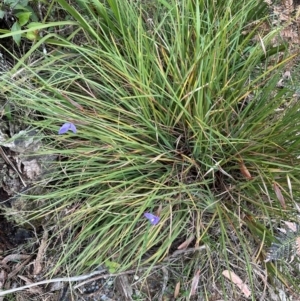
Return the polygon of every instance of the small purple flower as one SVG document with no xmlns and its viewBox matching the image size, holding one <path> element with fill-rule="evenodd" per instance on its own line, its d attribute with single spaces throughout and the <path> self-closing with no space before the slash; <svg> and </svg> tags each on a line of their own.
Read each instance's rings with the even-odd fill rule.
<svg viewBox="0 0 300 301">
<path fill-rule="evenodd" d="M 144 213 L 144 217 L 148 219 L 152 225 L 157 225 L 160 220 L 160 217 L 154 215 L 150 213 Z"/>
<path fill-rule="evenodd" d="M 69 131 L 70 130 L 74 133 L 76 133 L 77 129 L 76 131 L 76 127 L 73 123 L 67 122 L 68 123 L 64 123 L 60 128 L 58 132 L 58 134 L 63 134 Z"/>
</svg>

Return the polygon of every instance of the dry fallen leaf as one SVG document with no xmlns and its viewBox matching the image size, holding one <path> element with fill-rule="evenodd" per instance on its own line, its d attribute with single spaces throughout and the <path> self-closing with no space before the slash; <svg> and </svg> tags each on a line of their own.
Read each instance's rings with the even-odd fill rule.
<svg viewBox="0 0 300 301">
<path fill-rule="evenodd" d="M 285 201 L 280 188 L 278 184 L 275 181 L 273 184 L 274 191 L 281 205 L 285 210 L 286 208 L 286 206 Z"/>
<path fill-rule="evenodd" d="M 190 295 L 189 293 L 189 298 L 197 293 L 196 292 L 198 286 L 200 274 L 200 270 L 198 270 L 195 274 L 192 281 Z"/>
<path fill-rule="evenodd" d="M 248 287 L 235 273 L 228 270 L 224 270 L 222 273 L 222 275 L 233 282 L 242 292 L 244 294 L 246 298 L 250 297 L 251 293 L 251 292 Z"/>
<path fill-rule="evenodd" d="M 11 254 L 7 256 L 1 261 L 1 264 L 5 264 L 4 265 L 8 263 L 8 262 L 15 261 L 25 260 L 31 257 L 31 255 L 15 254 Z"/>
<path fill-rule="evenodd" d="M 180 290 L 180 282 L 178 282 L 175 287 L 174 292 L 174 298 L 177 298 L 179 294 Z"/>
<path fill-rule="evenodd" d="M 190 237 L 179 246 L 178 247 L 177 249 L 179 250 L 184 249 L 186 249 L 190 244 L 193 240 L 194 239 L 194 235 L 191 235 Z"/>
<path fill-rule="evenodd" d="M 284 223 L 288 229 L 292 231 L 292 232 L 296 232 L 298 231 L 297 224 L 294 222 L 292 222 L 284 221 Z"/>
<path fill-rule="evenodd" d="M 244 177 L 249 180 L 253 178 L 252 177 L 249 171 L 245 165 L 243 161 L 240 161 L 239 166 L 240 164 L 240 170 Z"/>
<path fill-rule="evenodd" d="M 44 227 L 44 232 L 43 237 L 41 241 L 41 243 L 38 251 L 37 256 L 34 262 L 34 265 L 33 274 L 36 275 L 40 274 L 42 270 L 42 265 L 43 257 L 45 253 L 47 245 L 48 236 L 48 232 Z"/>
</svg>

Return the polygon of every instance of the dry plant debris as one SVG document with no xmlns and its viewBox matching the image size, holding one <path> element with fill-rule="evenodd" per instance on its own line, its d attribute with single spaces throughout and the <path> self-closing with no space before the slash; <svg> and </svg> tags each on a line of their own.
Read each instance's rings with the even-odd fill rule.
<svg viewBox="0 0 300 301">
<path fill-rule="evenodd" d="M 40 246 L 38 251 L 36 259 L 34 261 L 34 267 L 33 274 L 36 275 L 40 274 L 42 272 L 43 268 L 42 261 L 43 261 L 43 257 L 46 251 L 48 236 L 48 232 L 44 227 L 44 231 Z"/>
<path fill-rule="evenodd" d="M 224 270 L 222 273 L 222 275 L 234 283 L 243 293 L 246 297 L 247 298 L 251 296 L 251 292 L 246 284 L 242 281 L 240 277 L 238 276 L 233 272 L 228 270 Z"/>
<path fill-rule="evenodd" d="M 277 184 L 279 183 L 274 182 L 273 185 L 274 190 L 278 200 L 279 200 L 280 203 L 283 209 L 287 209 L 286 208 L 285 200 L 281 191 L 281 189 L 279 185 Z"/>
<path fill-rule="evenodd" d="M 200 270 L 197 270 L 192 280 L 191 288 L 189 296 L 189 298 L 192 296 L 196 295 L 196 293 L 200 277 Z"/>
<path fill-rule="evenodd" d="M 177 249 L 179 250 L 186 249 L 191 243 L 194 239 L 196 237 L 193 235 L 191 235 L 188 239 L 181 244 L 179 245 Z"/>
</svg>

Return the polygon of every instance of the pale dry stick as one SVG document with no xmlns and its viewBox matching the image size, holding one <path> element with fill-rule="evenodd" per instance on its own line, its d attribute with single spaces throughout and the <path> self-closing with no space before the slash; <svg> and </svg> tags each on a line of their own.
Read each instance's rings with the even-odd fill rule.
<svg viewBox="0 0 300 301">
<path fill-rule="evenodd" d="M 39 285 L 52 283 L 59 282 L 71 282 L 84 280 L 98 274 L 100 274 L 106 271 L 105 269 L 101 269 L 103 270 L 96 271 L 89 274 L 79 276 L 69 277 L 56 278 L 54 279 L 45 280 L 35 283 L 12 289 L 7 290 L 3 291 L 0 291 L 0 297 L 9 294 L 19 291 L 25 290 L 25 289 L 33 287 Z"/>
<path fill-rule="evenodd" d="M 0 291 L 0 297 L 9 294 L 39 285 L 47 284 L 51 283 L 60 282 L 72 282 L 85 280 L 95 275 L 99 275 L 89 280 L 74 287 L 74 288 L 78 288 L 78 287 L 83 285 L 88 282 L 103 278 L 119 276 L 119 275 L 130 274 L 136 273 L 137 269 L 135 269 L 129 270 L 124 272 L 112 274 L 108 274 L 100 275 L 98 274 L 101 274 L 106 271 L 106 269 L 102 269 L 102 270 L 92 272 L 92 273 L 84 275 L 71 277 L 66 277 L 50 279 L 31 284 L 16 288 L 3 291 Z M 184 250 L 180 250 L 176 251 L 171 255 L 164 260 L 165 261 L 166 261 L 179 255 L 180 254 L 185 253 L 189 253 L 204 249 L 206 248 L 206 246 L 202 246 L 200 247 L 195 248 L 191 248 Z M 153 268 L 160 268 L 164 266 L 162 265 L 157 265 L 152 267 Z M 144 268 L 140 268 L 138 269 L 139 271 L 144 270 L 146 270 L 150 267 L 146 267 Z"/>
<path fill-rule="evenodd" d="M 99 279 L 111 277 L 115 277 L 123 275 L 132 274 L 136 273 L 137 271 L 137 269 L 133 269 L 131 270 L 130 270 L 114 274 L 106 274 L 97 276 L 87 280 L 75 286 L 74 285 L 74 289 L 79 288 L 79 287 L 84 285 L 88 283 Z M 155 269 L 160 268 L 163 266 L 161 265 L 154 265 L 156 266 L 151 267 Z M 138 269 L 139 271 L 144 270 L 150 269 L 148 268 L 150 267 L 146 267 Z"/>
</svg>

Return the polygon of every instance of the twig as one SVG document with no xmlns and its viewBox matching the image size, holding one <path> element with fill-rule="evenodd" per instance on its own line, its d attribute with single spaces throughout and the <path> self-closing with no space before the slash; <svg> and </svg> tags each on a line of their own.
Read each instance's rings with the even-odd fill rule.
<svg viewBox="0 0 300 301">
<path fill-rule="evenodd" d="M 142 268 L 129 270 L 122 272 L 109 274 L 105 274 L 94 277 L 93 278 L 79 284 L 75 286 L 74 285 L 74 289 L 78 288 L 83 285 L 92 281 L 98 280 L 99 279 L 111 277 L 115 277 L 123 275 L 133 274 L 137 272 L 137 270 L 142 271 L 140 270 L 145 270 L 149 269 L 149 267 L 146 267 Z M 160 268 L 163 266 L 161 265 L 156 265 L 151 268 L 155 269 Z"/>
<path fill-rule="evenodd" d="M 22 178 L 22 177 L 18 170 L 17 169 L 8 157 L 0 145 L 0 153 L 3 158 L 6 162 L 6 163 L 10 165 L 18 175 L 24 187 L 26 188 L 27 186 Z"/>
<path fill-rule="evenodd" d="M 134 269 L 123 272 L 108 274 L 101 274 L 106 271 L 106 269 L 98 270 L 100 271 L 95 271 L 89 274 L 78 276 L 57 278 L 46 280 L 16 288 L 4 291 L 0 291 L 0 297 L 12 293 L 23 290 L 39 285 L 52 283 L 59 282 L 72 282 L 85 280 L 95 275 L 99 275 L 93 278 L 74 286 L 75 289 L 89 282 L 100 279 L 110 277 L 114 277 L 122 275 L 131 274 L 136 273 L 137 270 L 141 271 L 142 270 L 146 270 L 150 267 L 145 267 L 143 268 Z M 206 246 L 201 246 L 199 247 L 186 249 L 184 250 L 178 250 L 163 260 L 163 262 L 170 260 L 172 258 L 176 257 L 181 254 L 191 253 L 197 251 L 202 250 L 206 248 Z M 155 265 L 150 268 L 155 269 L 165 267 L 162 265 Z"/>
<path fill-rule="evenodd" d="M 57 278 L 45 280 L 31 284 L 16 288 L 7 290 L 5 291 L 0 291 L 0 296 L 4 296 L 15 292 L 20 291 L 39 285 L 52 283 L 59 282 L 68 282 L 79 281 L 84 280 L 93 276 L 99 274 L 103 273 L 105 270 L 104 268 L 103 270 L 95 271 L 89 274 L 79 276 L 71 277 L 67 277 Z"/>
</svg>

